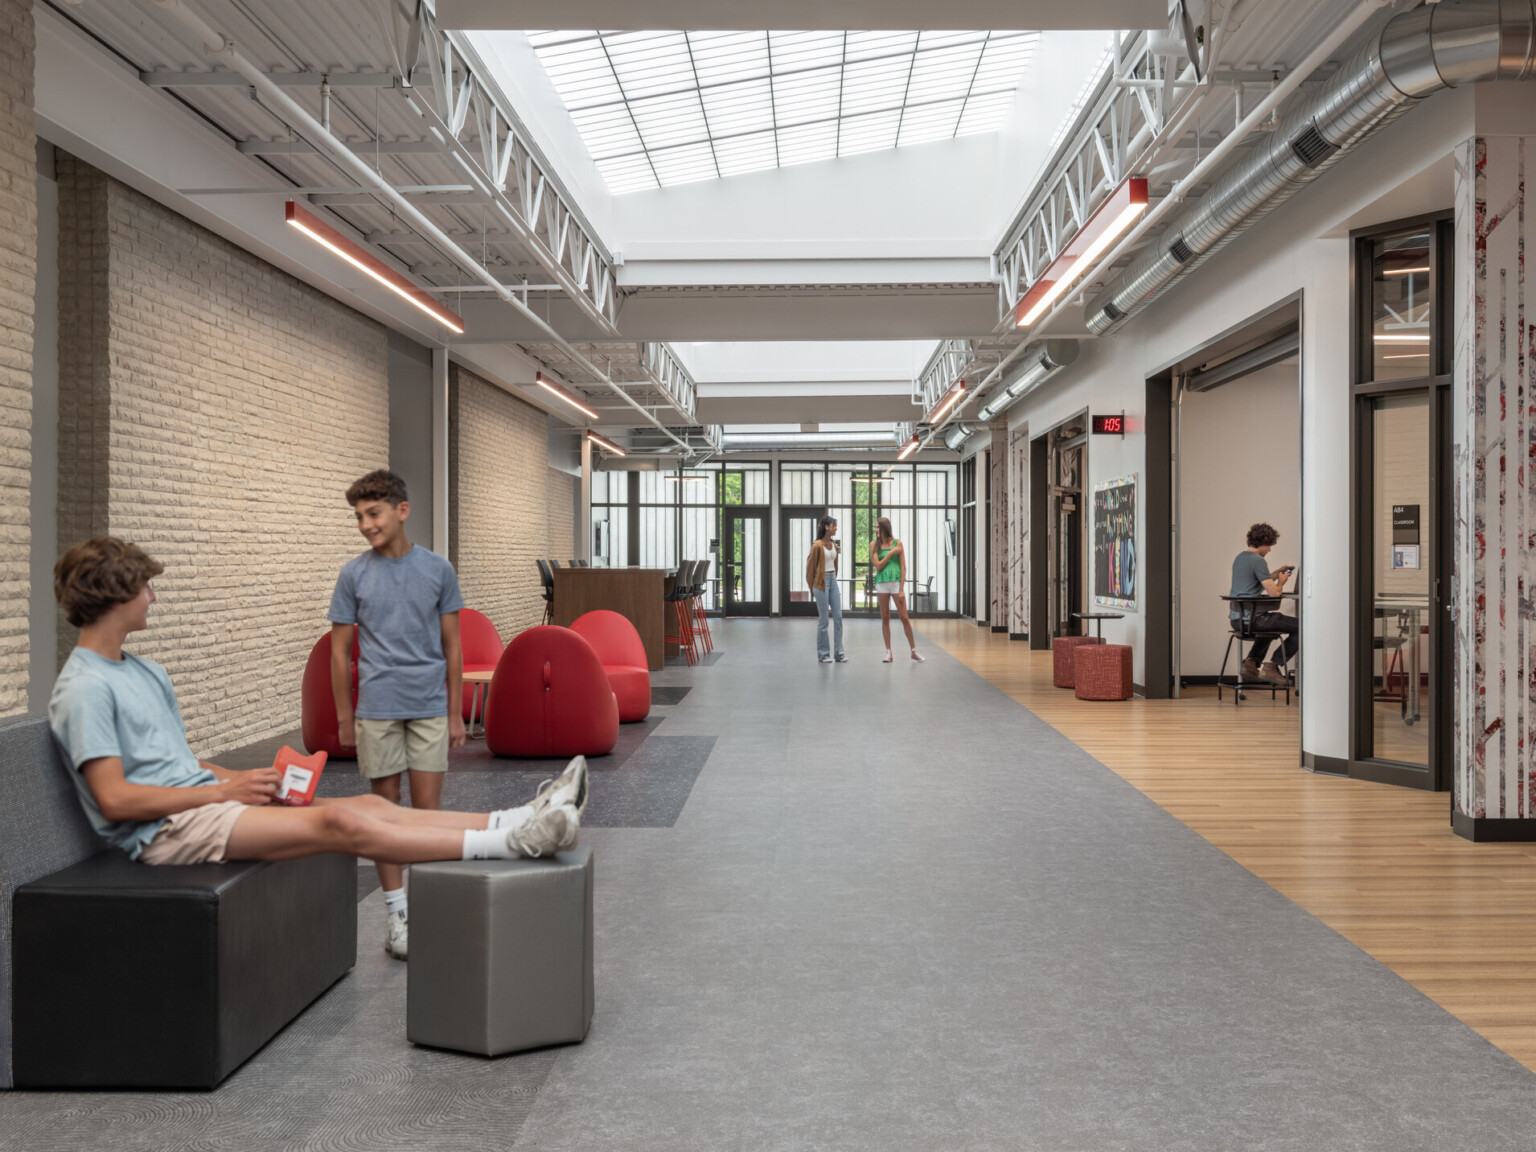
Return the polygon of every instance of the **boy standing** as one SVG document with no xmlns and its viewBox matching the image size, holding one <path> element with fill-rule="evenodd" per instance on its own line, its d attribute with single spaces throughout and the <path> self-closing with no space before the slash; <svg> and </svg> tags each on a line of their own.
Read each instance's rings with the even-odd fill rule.
<svg viewBox="0 0 1536 1152">
<path fill-rule="evenodd" d="M 467 742 L 462 715 L 462 658 L 458 613 L 464 604 L 451 562 L 408 541 L 405 525 L 410 509 L 405 482 L 395 473 L 378 469 L 357 480 L 345 493 L 370 550 L 349 561 L 340 572 L 327 616 L 333 624 L 331 673 L 341 747 L 356 747 L 359 767 L 375 794 L 399 804 L 401 773 L 409 773 L 411 805 L 419 809 L 439 810 L 449 749 Z M 387 909 L 386 953 L 401 960 L 408 955 L 408 913 L 401 865 L 379 861 L 377 867 Z M 355 715 L 351 700 L 350 665 L 353 625 L 357 625 L 359 688 Z"/>
</svg>

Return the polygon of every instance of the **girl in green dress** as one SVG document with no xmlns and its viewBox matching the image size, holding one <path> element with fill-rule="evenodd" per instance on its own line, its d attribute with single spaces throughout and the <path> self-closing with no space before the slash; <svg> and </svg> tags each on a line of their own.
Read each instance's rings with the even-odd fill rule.
<svg viewBox="0 0 1536 1152">
<path fill-rule="evenodd" d="M 870 547 L 870 560 L 873 571 L 874 588 L 881 610 L 882 633 L 886 650 L 883 663 L 893 662 L 890 634 L 890 605 L 894 599 L 911 653 L 911 659 L 917 662 L 926 662 L 916 649 L 914 632 L 909 619 L 904 588 L 906 575 L 903 543 L 894 539 L 890 519 L 881 516 L 877 523 L 877 534 Z"/>
</svg>

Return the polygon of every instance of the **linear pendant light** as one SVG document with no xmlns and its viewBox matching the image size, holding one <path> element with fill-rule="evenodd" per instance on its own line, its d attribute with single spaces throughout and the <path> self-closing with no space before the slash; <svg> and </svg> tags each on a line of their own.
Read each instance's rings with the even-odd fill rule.
<svg viewBox="0 0 1536 1152">
<path fill-rule="evenodd" d="M 599 419 L 599 414 L 579 401 L 574 394 L 556 384 L 550 380 L 541 372 L 536 372 L 536 384 L 593 420 Z"/>
<path fill-rule="evenodd" d="M 424 290 L 398 273 L 340 232 L 294 201 L 286 201 L 285 220 L 294 227 L 456 333 L 463 334 L 464 320 L 440 304 Z"/>
<path fill-rule="evenodd" d="M 935 407 L 925 418 L 925 423 L 932 425 L 938 423 L 951 408 L 964 397 L 966 392 L 965 382 L 962 378 L 956 382 Z"/>
<path fill-rule="evenodd" d="M 1129 178 L 1116 188 L 1091 216 L 1046 270 L 1036 279 L 1015 310 L 1015 327 L 1027 327 L 1033 324 L 1071 285 L 1148 207 L 1147 181 L 1142 178 Z"/>
<path fill-rule="evenodd" d="M 612 454 L 622 457 L 626 456 L 626 452 L 616 444 L 587 429 L 585 437 L 600 448 Z"/>
<path fill-rule="evenodd" d="M 918 435 L 914 434 L 905 444 L 899 452 L 897 457 L 898 461 L 903 461 L 917 449 L 920 443 L 920 439 Z"/>
</svg>

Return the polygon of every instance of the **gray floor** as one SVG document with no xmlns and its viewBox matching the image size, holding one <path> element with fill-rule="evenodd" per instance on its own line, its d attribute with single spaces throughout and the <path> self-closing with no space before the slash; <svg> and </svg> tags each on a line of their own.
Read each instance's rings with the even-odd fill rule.
<svg viewBox="0 0 1536 1152">
<path fill-rule="evenodd" d="M 928 665 L 880 664 L 877 625 L 849 623 L 850 665 L 817 665 L 812 624 L 796 620 L 719 624 L 720 659 L 708 667 L 664 670 L 657 683 L 692 687 L 627 761 L 637 764 L 656 740 L 711 742 L 672 825 L 593 827 L 584 838 L 598 853 L 598 1016 L 584 1045 L 492 1061 L 414 1049 L 403 1038 L 404 970 L 377 954 L 381 897 L 372 891 L 358 906 L 364 946 L 357 970 L 216 1093 L 197 1096 L 14 1094 L 0 1097 L 0 1148 L 626 1150 L 1036 1150 L 1049 1151 L 1528 1149 L 1536 1145 L 1536 1078 L 953 660 L 930 648 Z"/>
</svg>

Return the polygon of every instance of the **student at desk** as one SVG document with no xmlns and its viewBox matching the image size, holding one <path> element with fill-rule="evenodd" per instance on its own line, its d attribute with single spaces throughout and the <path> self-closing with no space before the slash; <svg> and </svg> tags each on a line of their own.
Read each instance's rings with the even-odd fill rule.
<svg viewBox="0 0 1536 1152">
<path fill-rule="evenodd" d="M 1232 568 L 1231 597 L 1261 598 L 1267 595 L 1277 597 L 1284 592 L 1286 583 L 1295 571 L 1295 566 L 1284 566 L 1271 573 L 1266 558 L 1280 535 L 1270 524 L 1260 522 L 1251 526 L 1247 533 L 1247 549 L 1236 556 Z M 1299 627 L 1296 617 L 1279 612 L 1280 603 L 1276 601 L 1254 605 L 1253 627 L 1255 631 L 1283 633 L 1285 637 L 1282 649 L 1282 663 L 1289 664 L 1299 650 Z M 1278 684 L 1287 684 L 1286 673 L 1265 658 L 1273 641 L 1266 638 L 1255 640 L 1242 664 L 1242 677 L 1248 680 L 1256 679 Z M 1232 605 L 1229 615 L 1234 621 L 1240 617 L 1240 606 Z"/>
</svg>

